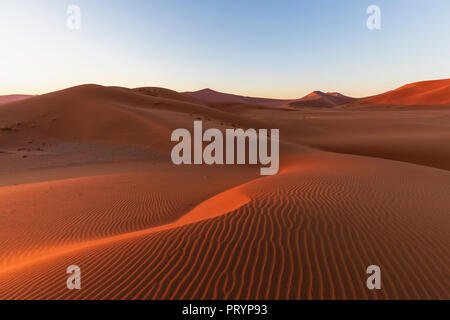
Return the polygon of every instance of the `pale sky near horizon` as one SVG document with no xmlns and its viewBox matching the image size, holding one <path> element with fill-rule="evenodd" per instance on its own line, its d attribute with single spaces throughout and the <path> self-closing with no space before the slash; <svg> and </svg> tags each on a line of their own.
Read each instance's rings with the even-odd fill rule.
<svg viewBox="0 0 450 320">
<path fill-rule="evenodd" d="M 0 0 L 0 95 L 16 93 L 40 94 L 84 83 L 94 83 L 129 87 L 158 86 L 180 91 L 197 90 L 208 87 L 219 91 L 252 96 L 283 98 L 298 98 L 314 90 L 337 91 L 350 96 L 360 97 L 380 93 L 414 81 L 450 78 L 450 0 L 388 0 L 305 1 L 299 0 L 268 1 L 260 0 L 121 0 L 102 1 L 98 0 Z M 72 4 L 81 7 L 81 30 L 71 30 L 66 27 L 67 7 Z M 381 8 L 381 30 L 370 30 L 366 28 L 367 7 L 374 4 Z"/>
</svg>

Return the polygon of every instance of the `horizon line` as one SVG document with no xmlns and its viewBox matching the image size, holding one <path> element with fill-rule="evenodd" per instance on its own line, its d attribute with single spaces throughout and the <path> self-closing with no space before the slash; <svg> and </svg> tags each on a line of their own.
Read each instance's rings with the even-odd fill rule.
<svg viewBox="0 0 450 320">
<path fill-rule="evenodd" d="M 305 97 L 310 94 L 315 92 L 332 93 L 338 93 L 344 95 L 348 97 L 360 99 L 368 98 L 374 96 L 397 89 L 405 85 L 430 81 L 434 81 L 450 79 L 450 78 L 438 78 L 436 79 L 432 79 L 420 80 L 404 83 L 388 90 L 360 97 L 358 96 L 349 95 L 345 94 L 341 91 L 333 90 L 314 90 L 295 97 L 290 98 L 259 95 L 245 94 L 241 94 L 232 92 L 227 90 L 223 91 L 214 89 L 210 87 L 206 87 L 196 90 L 182 90 L 180 91 L 167 87 L 155 85 L 130 86 L 118 85 L 107 85 L 98 83 L 90 82 L 83 83 L 69 86 L 54 90 L 48 91 L 41 93 L 29 93 L 25 90 L 26 91 L 16 91 L 12 93 L 0 94 L 0 96 L 19 95 L 39 96 L 72 88 L 87 85 L 96 85 L 106 87 L 116 87 L 132 89 L 145 88 L 159 88 L 171 90 L 181 94 L 186 93 L 193 93 L 205 90 L 208 90 L 223 94 L 233 95 L 248 98 L 272 99 L 275 100 L 293 100 Z"/>
</svg>

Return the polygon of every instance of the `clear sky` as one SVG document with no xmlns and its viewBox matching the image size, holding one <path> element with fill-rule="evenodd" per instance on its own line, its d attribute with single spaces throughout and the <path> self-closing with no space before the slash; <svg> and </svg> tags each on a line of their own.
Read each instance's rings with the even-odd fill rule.
<svg viewBox="0 0 450 320">
<path fill-rule="evenodd" d="M 255 96 L 287 98 L 297 98 L 315 90 L 338 91 L 351 96 L 361 97 L 389 90 L 409 82 L 450 77 L 450 0 L 444 0 L 327 0 L 272 0 L 69 0 L 0 0 L 0 94 L 19 93 L 39 94 L 85 83 L 94 83 L 132 87 L 143 86 L 161 86 L 179 91 L 196 90 L 207 87 L 220 91 Z M 373 3 L 381 8 L 381 30 L 370 30 L 366 27 L 367 7 Z M 66 27 L 67 7 L 73 3 L 81 8 L 81 30 L 71 30 Z"/>
</svg>

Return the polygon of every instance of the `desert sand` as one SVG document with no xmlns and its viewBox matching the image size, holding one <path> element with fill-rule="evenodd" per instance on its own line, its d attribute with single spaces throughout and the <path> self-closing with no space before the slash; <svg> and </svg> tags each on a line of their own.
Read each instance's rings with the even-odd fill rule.
<svg viewBox="0 0 450 320">
<path fill-rule="evenodd" d="M 13 94 L 9 95 L 0 95 L 0 104 L 2 104 L 17 101 L 24 100 L 29 98 L 33 96 L 30 95 L 16 94 Z"/>
<path fill-rule="evenodd" d="M 132 89 L 94 85 L 84 85 L 0 105 L 0 299 L 449 299 L 450 207 L 450 92 L 448 80 L 414 83 L 378 96 L 327 105 L 292 105 L 292 101 L 251 98 L 206 91 L 195 94 L 150 87 Z M 260 176 L 258 165 L 206 165 L 176 166 L 170 162 L 170 133 L 177 128 L 191 128 L 194 120 L 202 120 L 205 128 L 280 128 L 280 172 L 273 176 Z M 82 290 L 67 290 L 66 267 L 76 264 L 82 269 Z M 368 290 L 366 268 L 374 263 L 382 269 L 382 290 Z M 322 93 L 321 100 L 333 96 L 342 99 L 337 93 Z"/>
</svg>

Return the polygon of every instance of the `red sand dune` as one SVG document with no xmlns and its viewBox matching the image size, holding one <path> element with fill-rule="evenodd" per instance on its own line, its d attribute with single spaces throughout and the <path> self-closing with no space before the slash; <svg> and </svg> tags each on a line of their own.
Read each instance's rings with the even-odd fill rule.
<svg viewBox="0 0 450 320">
<path fill-rule="evenodd" d="M 0 104 L 23 100 L 32 97 L 32 95 L 31 95 L 14 94 L 10 95 L 4 95 L 0 96 Z"/>
<path fill-rule="evenodd" d="M 351 102 L 357 100 L 354 98 L 348 97 L 336 92 L 325 93 L 320 91 L 315 91 L 299 99 L 281 99 L 259 98 L 236 95 L 218 92 L 208 88 L 193 92 L 184 92 L 183 94 L 201 101 L 212 103 L 239 104 L 260 105 L 268 107 L 279 107 L 283 106 L 294 107 L 322 107 L 324 108 L 333 107 Z"/>
<path fill-rule="evenodd" d="M 257 104 L 274 107 L 283 105 L 287 103 L 292 100 L 278 99 L 264 98 L 250 97 L 231 94 L 218 92 L 207 88 L 198 91 L 192 92 L 184 92 L 185 95 L 196 98 L 196 99 L 207 102 L 243 103 L 246 104 Z"/>
<path fill-rule="evenodd" d="M 447 276 L 450 272 L 447 261 L 450 249 L 449 226 L 450 154 L 445 147 L 450 141 L 450 111 L 446 109 L 402 111 L 385 111 L 256 108 L 254 104 L 234 103 L 232 107 L 222 109 L 163 88 L 127 88 L 84 85 L 0 106 L 0 272 L 0 299 L 450 299 Z M 280 128 L 280 171 L 276 176 L 261 177 L 257 166 L 175 166 L 170 161 L 170 134 L 174 128 L 191 128 L 193 121 L 200 119 L 205 127 Z M 366 267 L 373 264 L 380 265 L 382 272 L 382 290 L 369 291 L 366 287 Z M 82 289 L 73 291 L 66 289 L 66 267 L 75 264 L 82 269 Z"/>
<path fill-rule="evenodd" d="M 450 106 L 450 79 L 445 79 L 441 80 L 436 80 L 411 83 L 394 90 L 378 95 L 362 99 L 354 103 L 351 103 L 345 107 L 374 106 Z"/>
<path fill-rule="evenodd" d="M 288 106 L 296 108 L 297 107 L 313 107 L 326 108 L 330 108 L 349 103 L 356 100 L 355 98 L 348 97 L 336 92 L 325 93 L 320 91 L 315 91 L 299 99 L 288 103 Z"/>
<path fill-rule="evenodd" d="M 167 138 L 174 129 L 180 127 L 192 126 L 192 119 L 186 119 L 183 114 L 187 113 L 192 117 L 220 120 L 224 125 L 239 124 L 245 126 L 251 126 L 254 122 L 199 104 L 157 96 L 153 96 L 132 89 L 117 87 L 106 87 L 95 85 L 83 85 L 4 105 L 0 109 L 0 127 L 14 132 L 14 136 L 8 135 L 0 136 L 0 140 L 23 139 L 33 136 L 41 136 L 51 139 L 56 138 L 71 141 L 119 143 L 129 145 L 137 145 L 151 147 L 158 150 L 168 151 L 171 147 L 167 142 Z M 164 139 L 154 139 L 163 135 Z"/>
<path fill-rule="evenodd" d="M 448 291 L 439 274 L 448 269 L 444 258 L 447 253 L 447 212 L 443 207 L 450 204 L 445 189 L 436 186 L 449 187 L 449 172 L 385 161 L 315 153 L 292 165 L 286 166 L 280 175 L 252 181 L 212 198 L 189 213 L 173 224 L 94 240 L 78 241 L 69 245 L 57 245 L 40 251 L 39 256 L 7 268 L 0 276 L 3 298 L 174 299 L 248 298 L 253 299 L 289 299 L 446 298 Z M 75 261 L 81 266 L 85 275 L 83 285 L 85 289 L 80 291 L 69 291 L 63 286 L 65 277 L 61 270 Z M 369 292 L 365 286 L 364 266 L 375 263 L 383 266 L 385 291 Z M 373 180 L 373 168 L 390 175 L 389 179 Z M 409 181 L 398 179 L 406 174 L 416 177 Z M 96 209 L 108 215 L 108 209 L 102 206 Z M 226 204 L 231 195 L 236 204 Z M 395 197 L 391 196 L 395 190 L 403 190 Z M 235 195 L 244 194 L 242 200 L 236 200 Z M 97 223 L 92 228 L 106 229 Z M 154 202 L 158 208 L 164 202 Z M 424 211 L 434 213 L 425 216 Z M 419 182 L 423 189 L 417 189 Z M 100 215 L 96 220 L 103 221 Z"/>
<path fill-rule="evenodd" d="M 156 97 L 165 98 L 174 100 L 178 100 L 186 102 L 201 104 L 203 104 L 203 100 L 197 99 L 190 95 L 181 93 L 168 89 L 156 87 L 141 87 L 139 88 L 132 89 L 135 91 L 149 96 Z"/>
</svg>

